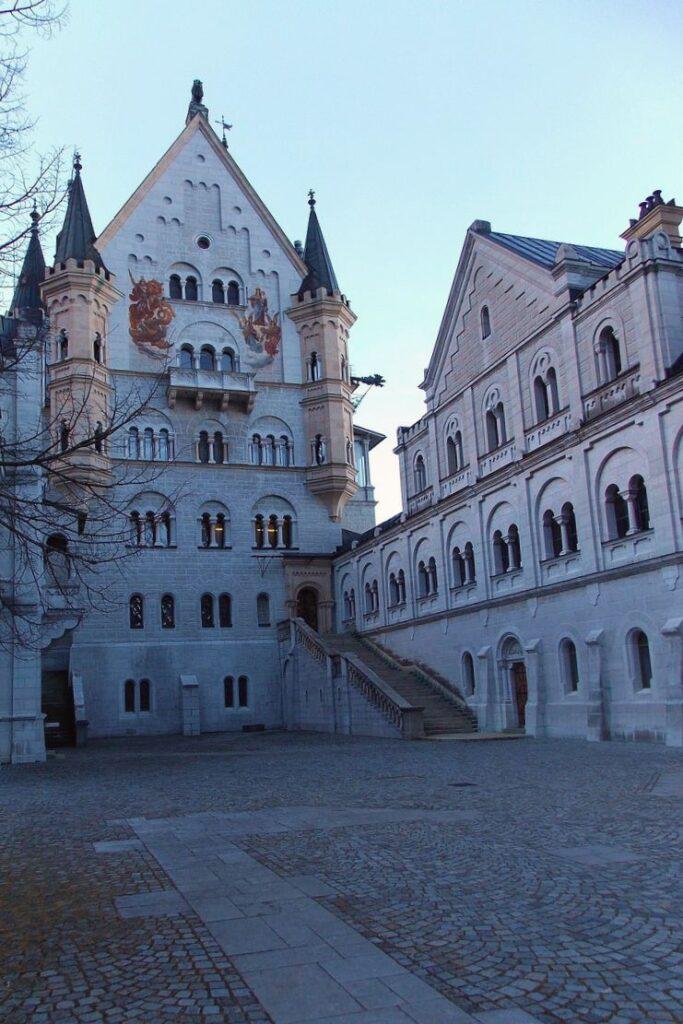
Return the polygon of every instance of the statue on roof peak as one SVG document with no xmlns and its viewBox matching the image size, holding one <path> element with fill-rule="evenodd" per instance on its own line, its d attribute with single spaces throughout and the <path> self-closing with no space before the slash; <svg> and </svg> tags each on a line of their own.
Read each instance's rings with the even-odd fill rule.
<svg viewBox="0 0 683 1024">
<path fill-rule="evenodd" d="M 208 120 L 208 108 L 202 103 L 204 94 L 202 81 L 196 78 L 193 83 L 191 92 L 192 98 L 189 104 L 186 119 L 186 125 L 198 114 L 201 114 L 204 118 Z"/>
</svg>

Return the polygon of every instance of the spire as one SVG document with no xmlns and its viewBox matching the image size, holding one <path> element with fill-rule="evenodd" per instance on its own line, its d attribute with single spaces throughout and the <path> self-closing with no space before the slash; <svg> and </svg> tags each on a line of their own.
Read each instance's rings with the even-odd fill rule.
<svg viewBox="0 0 683 1024">
<path fill-rule="evenodd" d="M 39 238 L 39 227 L 40 215 L 34 206 L 31 216 L 32 224 L 30 231 L 30 237 L 19 278 L 15 290 L 10 309 L 15 315 L 21 311 L 27 311 L 36 312 L 44 308 L 40 293 L 40 286 L 45 276 L 45 262 Z"/>
<path fill-rule="evenodd" d="M 328 251 L 315 210 L 315 193 L 310 189 L 309 194 L 309 202 L 310 212 L 303 258 L 309 270 L 301 285 L 298 294 L 300 299 L 305 292 L 314 292 L 322 286 L 329 293 L 340 291 Z"/>
<path fill-rule="evenodd" d="M 78 152 L 74 158 L 74 175 L 69 185 L 68 203 L 63 226 L 57 237 L 55 264 L 62 263 L 71 258 L 80 262 L 91 260 L 97 269 L 104 268 L 103 260 L 94 244 L 96 236 L 92 223 L 80 175 L 82 166 Z"/>
</svg>

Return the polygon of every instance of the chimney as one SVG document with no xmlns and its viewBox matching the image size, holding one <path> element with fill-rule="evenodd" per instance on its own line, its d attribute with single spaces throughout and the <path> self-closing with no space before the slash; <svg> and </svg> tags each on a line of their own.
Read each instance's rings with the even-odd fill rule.
<svg viewBox="0 0 683 1024">
<path fill-rule="evenodd" d="M 681 248 L 683 244 L 679 229 L 683 216 L 683 207 L 677 206 L 674 198 L 666 202 L 662 199 L 661 190 L 657 189 L 640 204 L 638 218 L 630 220 L 629 228 L 619 236 L 627 242 L 649 236 L 658 230 L 666 233 L 674 247 Z"/>
</svg>

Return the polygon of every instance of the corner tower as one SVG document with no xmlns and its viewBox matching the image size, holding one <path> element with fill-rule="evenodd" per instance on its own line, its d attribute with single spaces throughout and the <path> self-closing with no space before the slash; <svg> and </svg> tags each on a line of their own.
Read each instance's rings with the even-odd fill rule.
<svg viewBox="0 0 683 1024">
<path fill-rule="evenodd" d="M 48 270 L 41 291 L 50 321 L 50 350 L 48 391 L 51 429 L 56 450 L 65 454 L 59 472 L 73 481 L 97 486 L 109 482 L 110 470 L 106 434 L 110 416 L 112 389 L 107 363 L 107 337 L 110 309 L 121 296 L 94 243 L 95 236 L 80 174 L 82 167 L 78 154 L 74 162 L 64 223 L 57 240 L 54 266 Z"/>
<path fill-rule="evenodd" d="M 307 487 L 326 504 L 331 519 L 338 520 L 345 504 L 357 489 L 353 459 L 353 410 L 348 355 L 348 335 L 356 319 L 346 297 L 341 293 L 315 210 L 315 198 L 312 190 L 309 194 L 309 220 L 303 257 L 308 271 L 286 314 L 296 325 L 299 334 L 306 394 L 302 401 L 307 426 L 308 448 Z"/>
</svg>

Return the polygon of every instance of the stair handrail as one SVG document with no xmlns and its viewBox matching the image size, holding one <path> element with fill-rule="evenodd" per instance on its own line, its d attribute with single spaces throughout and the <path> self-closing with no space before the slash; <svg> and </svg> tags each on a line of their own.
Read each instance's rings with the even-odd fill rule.
<svg viewBox="0 0 683 1024">
<path fill-rule="evenodd" d="M 424 735 L 423 716 L 423 708 L 412 704 L 397 692 L 358 657 L 350 652 L 339 651 L 327 643 L 302 618 L 291 618 L 291 625 L 294 641 L 299 642 L 317 660 L 322 661 L 326 658 L 339 659 L 346 663 L 346 671 L 349 682 L 397 728 L 405 738 L 418 738 Z"/>
</svg>

